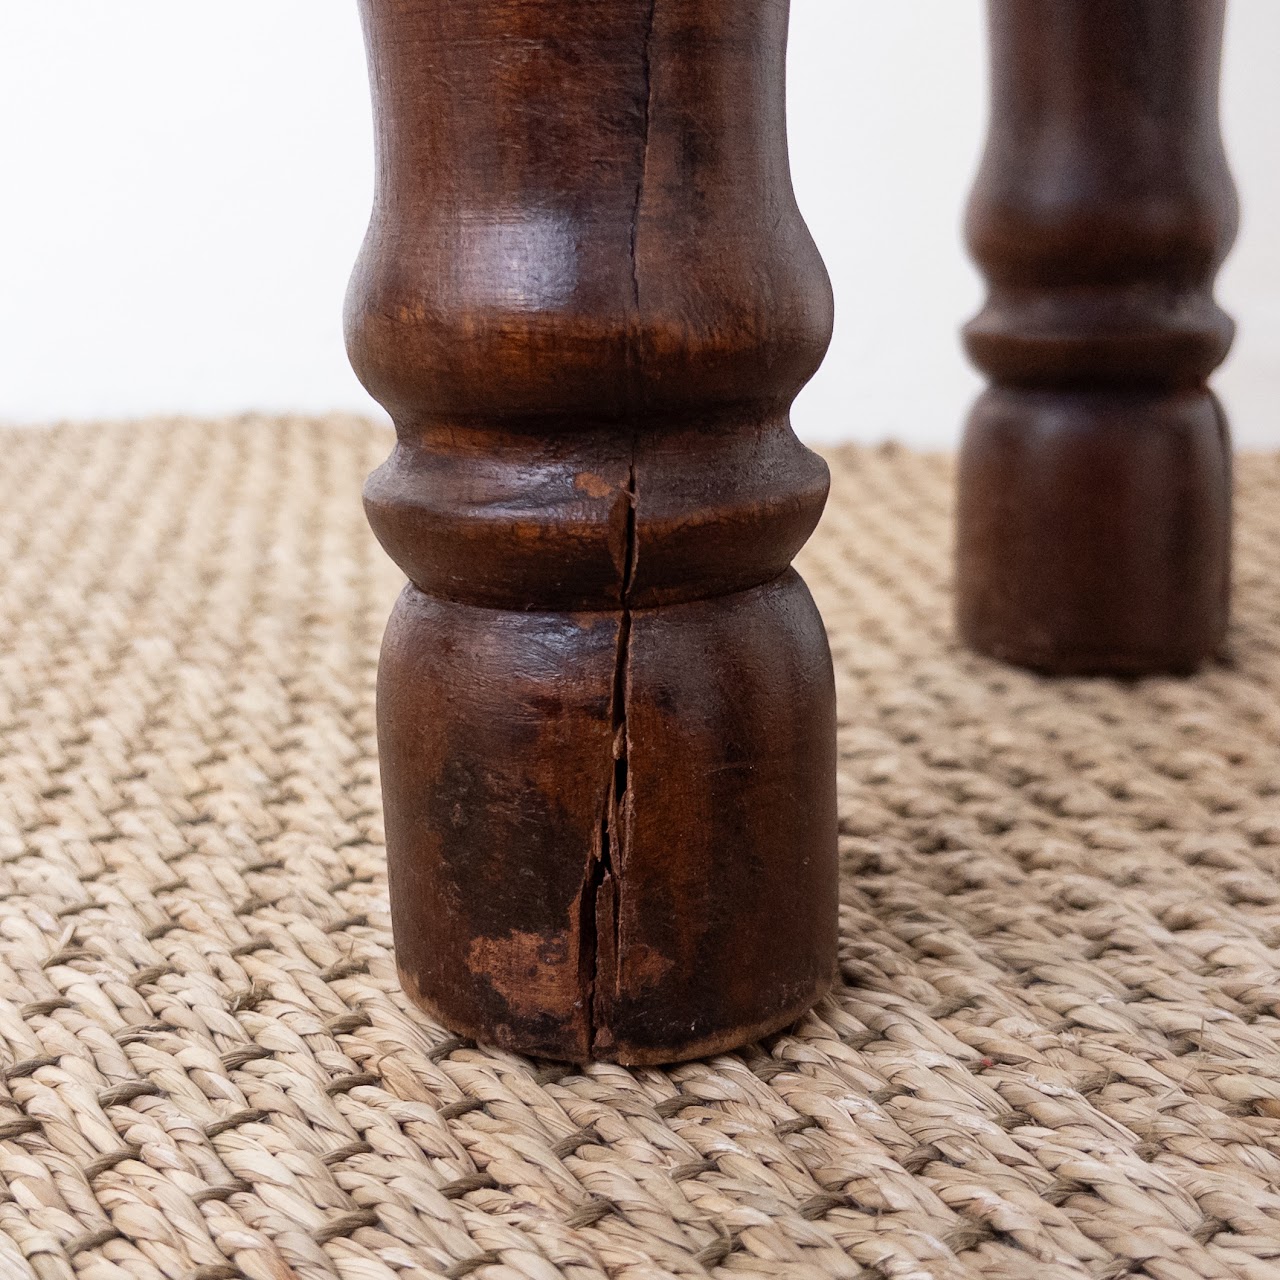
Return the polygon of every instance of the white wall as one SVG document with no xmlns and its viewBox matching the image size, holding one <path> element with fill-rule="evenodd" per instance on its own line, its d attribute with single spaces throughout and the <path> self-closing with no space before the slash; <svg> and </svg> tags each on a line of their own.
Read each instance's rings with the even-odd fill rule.
<svg viewBox="0 0 1280 1280">
<path fill-rule="evenodd" d="M 298 409 L 372 408 L 347 367 L 340 332 L 341 298 L 367 214 L 371 182 L 370 124 L 360 32 L 352 0 L 0 0 L 0 420 Z M 981 296 L 960 244 L 959 219 L 984 128 L 985 53 L 980 0 L 794 0 L 790 96 L 795 181 L 800 200 L 830 267 L 838 298 L 837 332 L 827 364 L 797 405 L 796 424 L 808 439 L 897 437 L 930 446 L 950 444 L 978 383 L 961 356 L 955 330 Z M 1220 295 L 1242 324 L 1236 352 L 1218 380 L 1243 443 L 1280 442 L 1280 79 L 1273 72 L 1280 31 L 1279 0 L 1232 0 L 1225 102 L 1227 134 L 1247 213 L 1242 240 L 1222 279 Z"/>
</svg>

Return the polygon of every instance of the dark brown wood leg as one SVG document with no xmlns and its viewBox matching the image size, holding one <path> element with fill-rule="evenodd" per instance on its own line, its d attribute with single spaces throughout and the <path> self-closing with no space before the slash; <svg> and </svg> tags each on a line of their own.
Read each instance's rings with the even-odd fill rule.
<svg viewBox="0 0 1280 1280">
<path fill-rule="evenodd" d="M 977 650 L 1047 672 L 1191 671 L 1221 643 L 1229 614 L 1230 446 L 1224 414 L 1205 382 L 1228 351 L 1234 326 L 1213 300 L 1212 281 L 1234 238 L 1238 208 L 1220 137 L 1217 101 L 1225 0 L 989 0 L 993 83 L 991 129 L 968 217 L 969 244 L 991 287 L 985 309 L 966 327 L 967 350 L 993 383 L 972 411 L 962 446 L 958 491 L 957 604 L 960 635 Z"/>
<path fill-rule="evenodd" d="M 398 963 L 408 993 L 452 1028 L 517 1050 L 571 1060 L 670 1061 L 730 1048 L 795 1020 L 827 987 L 834 972 L 836 892 L 833 680 L 822 622 L 792 563 L 826 501 L 827 468 L 791 434 L 788 406 L 823 356 L 832 326 L 829 282 L 790 192 L 783 101 L 786 4 L 766 0 L 362 0 L 378 134 L 378 197 L 348 301 L 349 350 L 358 375 L 396 420 L 399 444 L 365 488 L 371 525 L 410 580 L 389 624 L 379 679 L 379 738 Z"/>
</svg>

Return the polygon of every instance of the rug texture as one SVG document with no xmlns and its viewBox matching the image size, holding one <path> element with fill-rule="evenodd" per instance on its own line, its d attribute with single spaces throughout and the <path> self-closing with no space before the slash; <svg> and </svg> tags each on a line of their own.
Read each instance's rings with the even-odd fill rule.
<svg viewBox="0 0 1280 1280">
<path fill-rule="evenodd" d="M 0 432 L 0 1280 L 388 1280 L 425 1276 L 510 1280 L 715 1276 L 1151 1280 L 1280 1275 L 1280 459 L 1241 459 L 1236 611 L 1228 655 L 1194 680 L 1048 681 L 968 655 L 952 641 L 947 584 L 951 462 L 891 448 L 835 452 L 829 514 L 800 562 L 830 628 L 840 701 L 842 984 L 798 1027 L 744 1051 L 667 1070 L 571 1069 L 463 1043 L 411 1008 L 395 983 L 387 910 L 372 701 L 379 637 L 401 577 L 369 536 L 359 504 L 361 479 L 389 450 L 389 434 L 361 421 L 248 419 Z"/>
</svg>

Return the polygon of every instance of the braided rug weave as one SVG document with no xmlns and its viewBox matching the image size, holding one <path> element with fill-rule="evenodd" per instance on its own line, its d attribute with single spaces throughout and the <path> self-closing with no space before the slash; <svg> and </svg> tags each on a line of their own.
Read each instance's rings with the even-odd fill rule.
<svg viewBox="0 0 1280 1280">
<path fill-rule="evenodd" d="M 360 420 L 236 420 L 0 431 L 0 1280 L 380 1280 L 425 1276 L 528 1280 L 752 1275 L 794 1278 L 1280 1277 L 1280 458 L 1247 456 L 1239 464 L 1238 596 L 1229 657 L 1194 680 L 1049 682 L 960 652 L 951 639 L 947 590 L 950 461 L 889 449 L 836 451 L 829 513 L 800 563 L 831 628 L 841 708 L 842 986 L 797 1028 L 741 1052 L 662 1071 L 536 1063 L 456 1039 L 406 1004 L 392 969 L 374 741 L 373 691 L 380 632 L 401 578 L 368 534 L 358 500 L 362 477 L 387 454 L 389 434 Z"/>
</svg>

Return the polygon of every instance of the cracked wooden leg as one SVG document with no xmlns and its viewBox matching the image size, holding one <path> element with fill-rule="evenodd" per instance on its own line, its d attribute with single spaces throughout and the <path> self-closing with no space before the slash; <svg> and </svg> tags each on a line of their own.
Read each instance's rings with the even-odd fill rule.
<svg viewBox="0 0 1280 1280">
<path fill-rule="evenodd" d="M 836 889 L 833 680 L 821 619 L 790 561 L 815 527 L 827 490 L 826 466 L 793 437 L 787 410 L 829 342 L 832 304 L 825 271 L 791 197 L 782 95 L 786 8 L 773 0 L 362 0 L 378 136 L 377 202 L 348 300 L 348 340 L 354 368 L 397 423 L 398 446 L 365 487 L 373 529 L 410 580 L 388 626 L 379 679 L 379 739 L 398 964 L 410 995 L 455 1030 L 521 1051 L 572 1060 L 671 1061 L 733 1047 L 790 1023 L 826 990 L 835 969 Z"/>
<path fill-rule="evenodd" d="M 1230 447 L 1224 416 L 1206 381 L 1228 351 L 1234 326 L 1213 301 L 1213 279 L 1234 237 L 1238 210 L 1219 131 L 1217 101 L 1224 0 L 989 0 L 993 82 L 991 133 L 968 216 L 970 245 L 991 286 L 987 305 L 965 331 L 969 353 L 993 382 L 972 411 L 959 460 L 956 609 L 962 638 L 984 653 L 1049 672 L 1190 671 L 1216 650 L 1227 624 L 1230 532 Z"/>
</svg>

